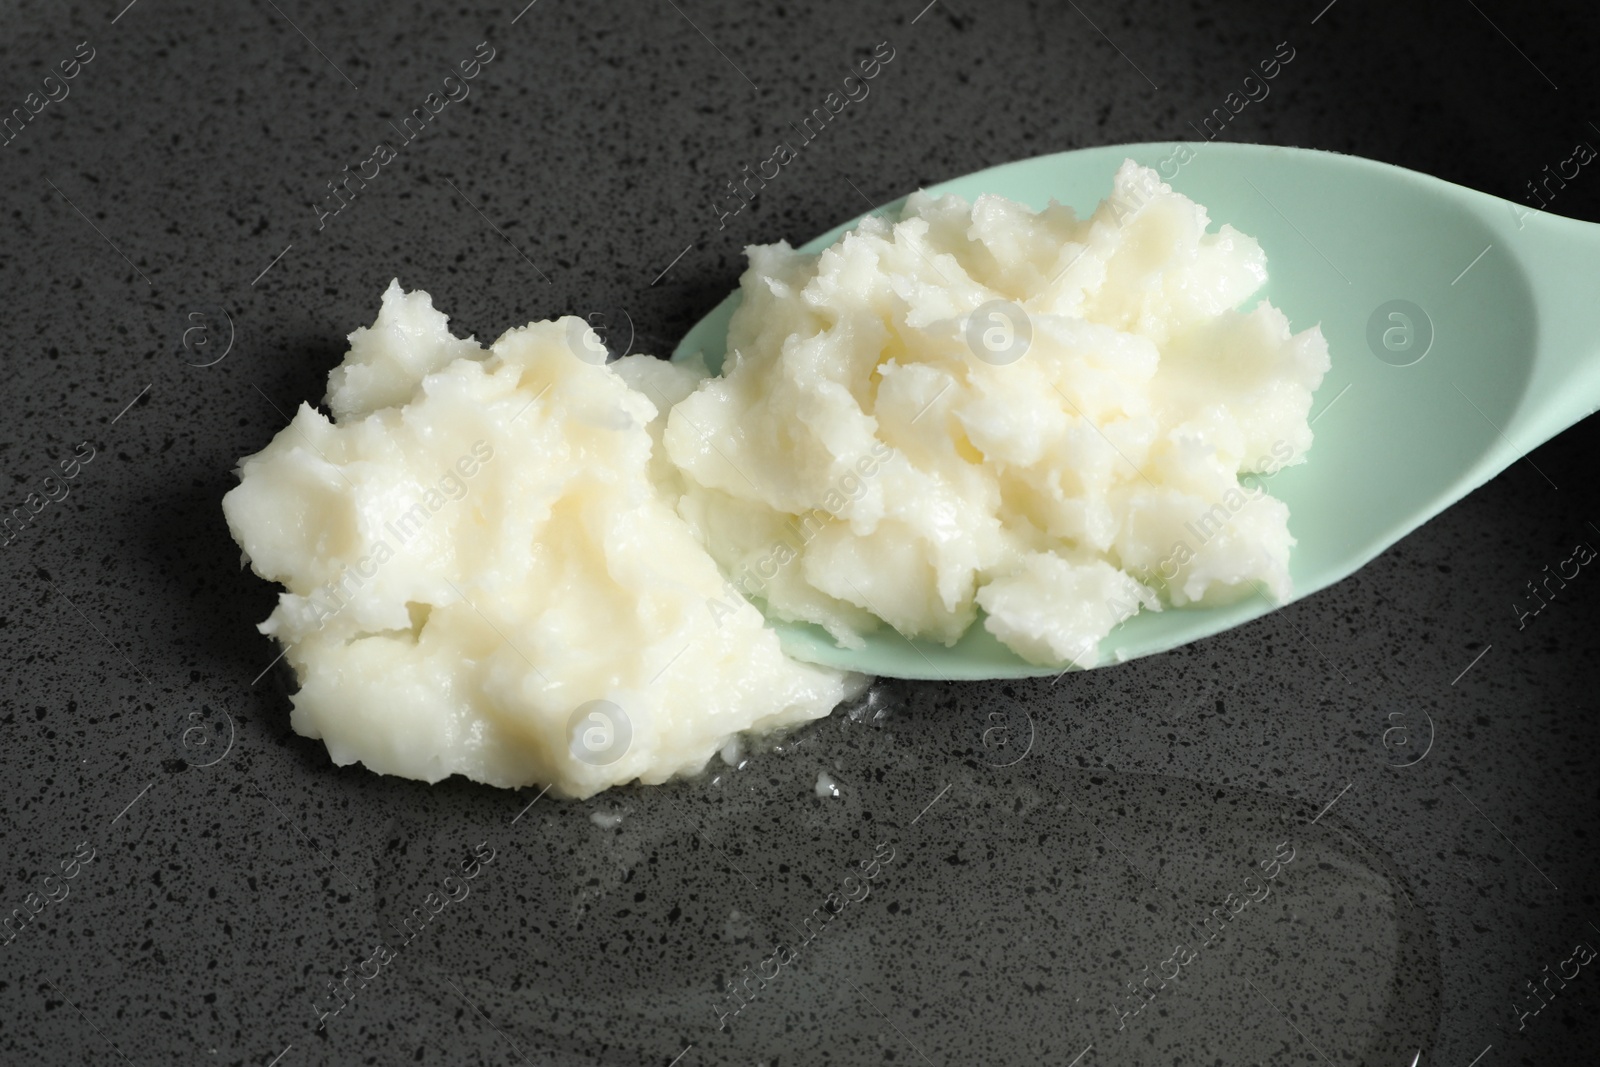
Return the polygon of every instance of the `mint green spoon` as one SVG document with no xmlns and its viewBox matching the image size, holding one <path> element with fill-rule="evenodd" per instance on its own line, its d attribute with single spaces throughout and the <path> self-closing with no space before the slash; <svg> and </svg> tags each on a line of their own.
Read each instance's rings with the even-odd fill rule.
<svg viewBox="0 0 1600 1067">
<path fill-rule="evenodd" d="M 1214 224 L 1226 222 L 1261 241 L 1271 277 L 1262 295 L 1286 313 L 1296 331 L 1321 322 L 1333 364 L 1313 404 L 1315 440 L 1307 462 L 1273 476 L 1269 489 L 1291 508 L 1293 597 L 1303 597 L 1345 578 L 1399 539 L 1600 405 L 1600 226 L 1555 217 L 1391 165 L 1319 151 L 1243 144 L 1185 142 L 1099 147 L 1005 164 L 929 188 L 967 198 L 993 192 L 1040 209 L 1053 198 L 1086 214 L 1110 190 L 1113 172 L 1127 157 L 1155 168 L 1171 186 L 1208 208 Z M 907 639 L 886 626 L 868 637 L 865 648 L 846 651 L 815 626 L 774 622 L 787 652 L 803 660 L 884 676 L 951 680 L 1035 676 L 1060 672 L 1020 660 L 982 629 L 981 620 L 953 647 Z M 1226 607 L 1139 612 L 1103 639 L 1101 664 L 1162 652 L 1245 623 L 1281 605 L 1256 595 Z M 701 352 L 714 373 L 721 367 L 728 321 L 740 298 L 735 292 L 689 331 L 673 358 Z M 801 246 L 817 251 L 857 224 L 857 218 Z"/>
</svg>

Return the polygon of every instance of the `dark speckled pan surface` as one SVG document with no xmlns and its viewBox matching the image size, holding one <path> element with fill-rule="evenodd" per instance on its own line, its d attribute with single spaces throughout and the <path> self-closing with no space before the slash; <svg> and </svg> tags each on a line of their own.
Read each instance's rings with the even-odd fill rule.
<svg viewBox="0 0 1600 1067">
<path fill-rule="evenodd" d="M 1533 206 L 1600 220 L 1600 162 L 1572 169 L 1576 144 L 1600 145 L 1592 50 L 1598 21 L 1587 5 L 1089 2 L 725 3 L 701 0 L 455 4 L 113 1 L 12 4 L 0 19 L 1 504 L 27 518 L 4 547 L 0 623 L 0 916 L 0 1064 L 740 1064 L 1386 1064 L 1592 1064 L 1600 1043 L 1600 908 L 1595 907 L 1600 575 L 1584 568 L 1533 616 L 1529 586 L 1600 534 L 1593 418 L 1549 443 L 1342 584 L 1239 630 L 1173 653 L 1081 675 L 1011 684 L 881 684 L 861 703 L 692 781 L 566 803 L 451 781 L 433 787 L 331 766 L 321 746 L 289 731 L 286 682 L 255 629 L 275 591 L 241 567 L 218 508 L 236 459 L 265 445 L 300 400 L 317 401 L 350 329 L 371 321 L 389 278 L 430 291 L 461 329 L 487 339 L 529 319 L 576 312 L 632 322 L 633 349 L 662 353 L 735 284 L 746 243 L 803 239 L 914 187 L 1029 155 L 1099 144 L 1188 138 L 1237 92 L 1224 139 L 1328 148 L 1397 163 Z M 894 52 L 870 86 L 740 213 L 723 217 L 726 183 L 754 167 L 882 41 Z M 408 144 L 394 128 L 466 60 L 493 55 Z M 383 142 L 395 155 L 336 215 L 327 189 Z M 1286 42 L 1293 57 L 1265 87 L 1244 80 Z"/>
</svg>

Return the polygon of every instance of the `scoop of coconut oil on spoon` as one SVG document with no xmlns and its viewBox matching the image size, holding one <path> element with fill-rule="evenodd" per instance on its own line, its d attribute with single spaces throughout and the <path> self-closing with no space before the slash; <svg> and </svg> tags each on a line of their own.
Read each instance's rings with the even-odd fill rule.
<svg viewBox="0 0 1600 1067">
<path fill-rule="evenodd" d="M 1333 360 L 1312 415 L 1316 440 L 1306 462 L 1274 474 L 1270 491 L 1290 508 L 1292 598 L 1303 597 L 1345 578 L 1414 529 L 1600 405 L 1600 307 L 1589 292 L 1600 257 L 1600 226 L 1554 217 L 1402 168 L 1329 152 L 1242 144 L 1207 143 L 1196 148 L 1163 144 L 1098 147 L 1010 163 L 930 187 L 934 194 L 1001 195 L 1040 210 L 1053 198 L 1085 214 L 1109 186 L 1115 169 L 1127 158 L 1154 168 L 1177 191 L 1206 206 L 1212 217 L 1256 238 L 1266 253 L 1270 280 L 1257 296 L 1284 310 L 1296 330 L 1320 323 Z M 842 648 L 817 626 L 772 619 L 788 653 L 803 660 L 888 677 L 953 680 L 1037 676 L 1061 671 L 1023 661 L 985 630 L 980 619 L 952 646 L 907 638 L 887 626 L 866 635 L 862 648 Z M 1282 605 L 1259 594 L 1223 606 L 1138 612 L 1101 642 L 1098 662 L 1105 665 L 1165 651 L 1245 623 Z M 741 297 L 736 292 L 692 328 L 674 352 L 675 360 L 701 354 L 714 374 L 722 364 L 729 320 Z M 800 247 L 819 251 L 857 224 L 856 218 Z"/>
</svg>

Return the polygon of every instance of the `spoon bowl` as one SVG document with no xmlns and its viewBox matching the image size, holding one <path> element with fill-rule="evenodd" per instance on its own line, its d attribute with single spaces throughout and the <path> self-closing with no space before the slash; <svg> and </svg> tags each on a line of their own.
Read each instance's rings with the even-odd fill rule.
<svg viewBox="0 0 1600 1067">
<path fill-rule="evenodd" d="M 1248 304 L 1264 298 L 1282 310 L 1296 331 L 1321 323 L 1333 364 L 1312 404 L 1314 442 L 1306 462 L 1271 476 L 1268 489 L 1290 508 L 1292 601 L 1347 577 L 1402 537 L 1521 458 L 1597 408 L 1600 387 L 1600 226 L 1564 219 L 1391 165 L 1321 151 L 1243 144 L 1185 142 L 1098 147 L 1010 163 L 929 187 L 934 194 L 998 194 L 1040 210 L 1053 198 L 1086 216 L 1110 189 L 1114 172 L 1126 158 L 1154 168 L 1172 188 L 1208 208 L 1214 226 L 1224 222 L 1257 239 L 1266 253 L 1270 281 Z M 798 659 L 882 676 L 947 680 L 1025 677 L 1060 673 L 1018 658 L 977 623 L 953 646 L 910 640 L 887 626 L 867 635 L 864 648 L 843 649 L 817 626 L 772 620 L 787 651 Z M 1227 630 L 1283 605 L 1258 594 L 1225 606 L 1140 612 L 1122 623 L 1100 643 L 1100 663 L 1109 664 L 1160 652 Z M 690 330 L 672 358 L 701 353 L 714 374 L 720 369 L 729 320 L 740 299 L 736 291 Z M 818 252 L 861 221 L 859 216 L 800 247 Z M 874 211 L 897 215 L 903 198 Z"/>
</svg>

